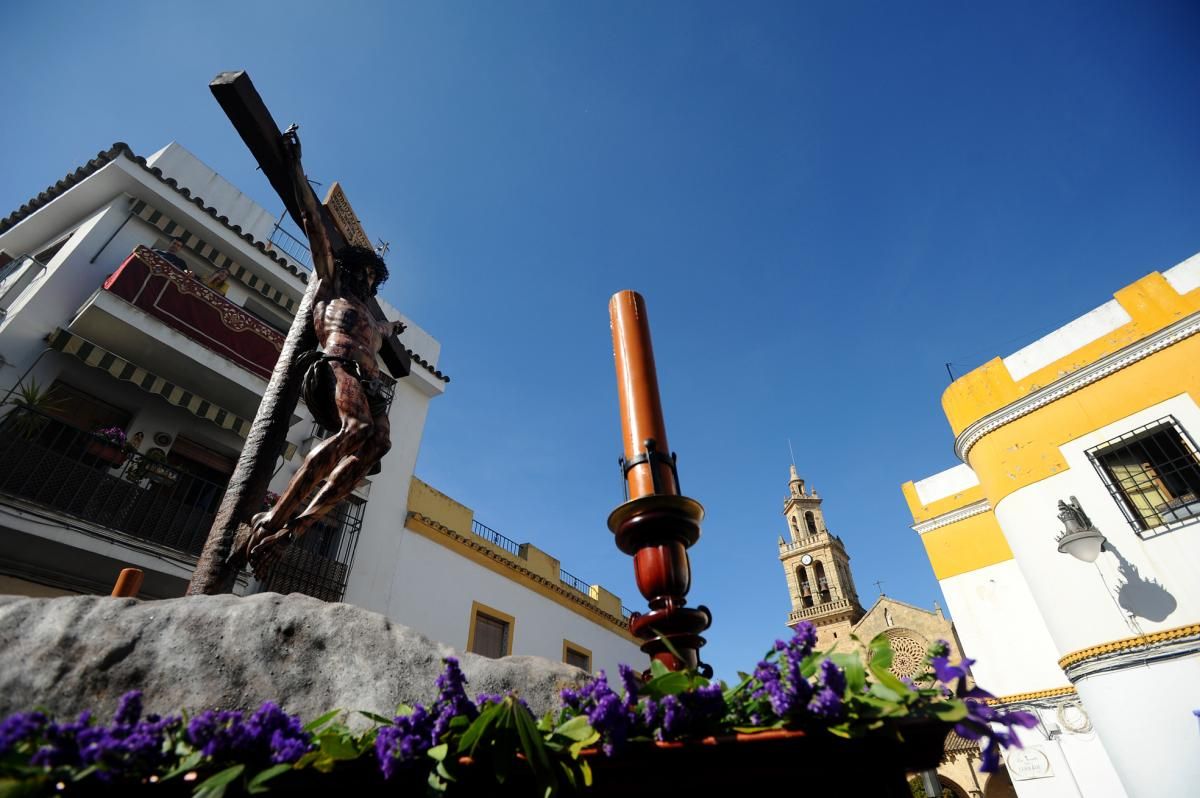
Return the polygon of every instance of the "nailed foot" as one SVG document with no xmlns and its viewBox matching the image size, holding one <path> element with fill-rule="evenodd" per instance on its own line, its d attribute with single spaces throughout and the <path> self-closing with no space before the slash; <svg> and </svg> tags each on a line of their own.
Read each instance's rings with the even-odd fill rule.
<svg viewBox="0 0 1200 798">
<path fill-rule="evenodd" d="M 278 530 L 269 529 L 270 513 L 258 513 L 251 521 L 252 531 L 245 545 L 248 561 L 256 578 L 265 582 L 275 566 L 282 560 L 285 550 L 295 537 L 292 531 L 286 526 Z"/>
</svg>

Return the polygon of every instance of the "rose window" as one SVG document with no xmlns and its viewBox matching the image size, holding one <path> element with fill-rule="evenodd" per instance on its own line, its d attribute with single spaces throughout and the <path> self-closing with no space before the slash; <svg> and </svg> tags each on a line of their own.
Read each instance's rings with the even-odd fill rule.
<svg viewBox="0 0 1200 798">
<path fill-rule="evenodd" d="M 912 678 L 921 672 L 927 649 L 927 644 L 913 633 L 907 630 L 901 631 L 897 630 L 888 634 L 893 654 L 893 659 L 890 671 L 899 678 Z"/>
</svg>

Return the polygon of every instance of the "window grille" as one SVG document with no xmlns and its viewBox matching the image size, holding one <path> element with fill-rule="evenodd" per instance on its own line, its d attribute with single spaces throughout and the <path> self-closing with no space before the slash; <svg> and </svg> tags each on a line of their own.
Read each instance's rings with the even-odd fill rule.
<svg viewBox="0 0 1200 798">
<path fill-rule="evenodd" d="M 1172 417 L 1166 417 L 1088 450 L 1087 455 L 1099 473 L 1109 491 L 1135 531 L 1139 534 L 1175 527 L 1200 516 L 1200 457 L 1195 444 Z"/>
<path fill-rule="evenodd" d="M 359 536 L 365 511 L 365 503 L 352 496 L 343 502 L 333 511 L 296 540 L 285 551 L 282 561 L 277 565 L 264 586 L 264 590 L 281 593 L 301 593 L 327 601 L 340 601 L 343 597 Z"/>
</svg>

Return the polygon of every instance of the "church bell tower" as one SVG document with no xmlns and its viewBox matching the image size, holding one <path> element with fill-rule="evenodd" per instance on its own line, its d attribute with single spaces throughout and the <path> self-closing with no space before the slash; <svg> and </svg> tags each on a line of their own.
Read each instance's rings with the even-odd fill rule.
<svg viewBox="0 0 1200 798">
<path fill-rule="evenodd" d="M 864 615 L 854 584 L 849 565 L 849 557 L 840 538 L 828 531 L 821 506 L 822 501 L 815 490 L 808 489 L 793 465 L 790 470 L 789 491 L 783 511 L 789 530 L 789 538 L 779 537 L 779 557 L 784 569 L 792 605 L 787 624 L 793 627 L 801 621 L 809 621 L 818 628 L 818 648 L 827 648 L 848 639 L 851 629 Z"/>
</svg>

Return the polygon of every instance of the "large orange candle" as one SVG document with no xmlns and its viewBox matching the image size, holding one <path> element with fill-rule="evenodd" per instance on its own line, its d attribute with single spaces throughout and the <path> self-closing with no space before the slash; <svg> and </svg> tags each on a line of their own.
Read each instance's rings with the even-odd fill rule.
<svg viewBox="0 0 1200 798">
<path fill-rule="evenodd" d="M 625 457 L 627 463 L 647 453 L 647 440 L 653 450 L 669 458 L 670 452 L 662 409 L 646 307 L 641 295 L 630 289 L 614 294 L 609 304 Z M 667 461 L 638 464 L 631 468 L 627 476 L 630 500 L 653 494 L 678 495 L 678 488 L 673 471 Z M 655 490 L 655 475 L 659 488 Z"/>
</svg>

